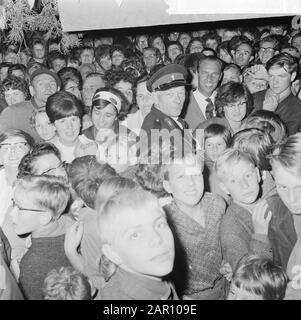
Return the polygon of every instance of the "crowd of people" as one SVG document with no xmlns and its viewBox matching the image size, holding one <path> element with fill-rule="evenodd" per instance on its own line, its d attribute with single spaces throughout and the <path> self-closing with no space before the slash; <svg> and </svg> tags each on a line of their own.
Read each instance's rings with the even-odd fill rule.
<svg viewBox="0 0 301 320">
<path fill-rule="evenodd" d="M 249 28 L 232 28 L 124 36 L 84 37 L 80 47 L 72 48 L 67 56 L 61 52 L 59 40 L 45 40 L 42 33 L 32 34 L 29 48 L 23 48 L 11 43 L 2 45 L 0 74 L 0 299 L 57 300 L 268 300 L 301 299 L 301 87 L 300 83 L 301 33 L 284 25 L 267 25 Z"/>
</svg>

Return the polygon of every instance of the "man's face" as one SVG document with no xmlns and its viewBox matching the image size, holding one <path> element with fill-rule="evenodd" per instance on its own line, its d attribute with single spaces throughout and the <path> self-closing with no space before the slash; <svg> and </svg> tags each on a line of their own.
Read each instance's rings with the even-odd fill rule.
<svg viewBox="0 0 301 320">
<path fill-rule="evenodd" d="M 181 50 L 177 44 L 173 44 L 168 47 L 168 56 L 171 60 L 173 63 L 174 61 L 178 55 L 182 53 Z"/>
<path fill-rule="evenodd" d="M 214 39 L 208 39 L 205 44 L 205 47 L 212 48 L 213 50 L 217 50 L 216 49 L 218 45 L 217 41 Z"/>
<path fill-rule="evenodd" d="M 193 41 L 193 42 L 190 47 L 190 53 L 192 53 L 201 52 L 203 49 L 204 48 L 202 42 L 201 42 L 197 40 Z"/>
<path fill-rule="evenodd" d="M 197 163 L 195 159 L 189 157 L 189 161 L 184 159 L 178 164 L 174 164 L 170 165 L 168 172 L 169 179 L 164 181 L 164 186 L 167 192 L 171 194 L 177 203 L 181 207 L 195 207 L 200 201 L 203 195 L 204 187 L 204 182 L 203 177 L 202 170 L 201 166 Z"/>
<path fill-rule="evenodd" d="M 157 64 L 158 60 L 156 56 L 156 54 L 154 50 L 145 50 L 143 53 L 143 60 L 147 69 L 150 70 Z"/>
<path fill-rule="evenodd" d="M 86 107 L 87 106 L 91 106 L 92 104 L 92 99 L 94 95 L 96 90 L 100 88 L 104 88 L 105 86 L 105 84 L 101 76 L 95 76 L 87 78 L 85 81 L 84 81 L 82 93 L 83 101 Z"/>
<path fill-rule="evenodd" d="M 285 70 L 284 68 L 276 66 L 272 66 L 268 71 L 269 77 L 269 85 L 271 90 L 275 93 L 280 94 L 290 88 L 292 82 L 295 76 L 295 71 L 292 75 Z"/>
<path fill-rule="evenodd" d="M 236 204 L 241 205 L 252 204 L 257 200 L 259 192 L 259 186 L 260 178 L 258 169 L 254 167 L 254 165 L 248 162 L 243 160 L 238 160 L 240 161 L 233 162 L 224 175 L 222 179 L 222 184 L 225 188 L 225 191 L 230 194 Z"/>
<path fill-rule="evenodd" d="M 265 42 L 261 44 L 258 54 L 260 61 L 264 64 L 265 64 L 274 56 L 276 52 L 274 48 L 274 44 L 271 42 Z"/>
<path fill-rule="evenodd" d="M 252 53 L 252 48 L 247 44 L 240 44 L 236 49 L 234 53 L 234 62 L 242 68 L 248 65 L 249 63 L 252 59 L 253 58 Z"/>
<path fill-rule="evenodd" d="M 31 87 L 31 92 L 33 95 L 40 103 L 45 105 L 48 98 L 51 95 L 58 91 L 58 87 L 56 81 L 51 75 L 45 74 L 41 74 L 34 77 Z"/>
<path fill-rule="evenodd" d="M 222 83 L 222 85 L 231 81 L 233 81 L 239 83 L 241 82 L 241 76 L 237 69 L 233 68 L 228 68 L 230 69 L 225 70 L 223 74 L 223 79 L 221 85 Z"/>
<path fill-rule="evenodd" d="M 66 67 L 66 61 L 63 59 L 55 59 L 52 63 L 52 67 L 54 72 L 57 73 L 63 68 Z"/>
<path fill-rule="evenodd" d="M 301 215 L 301 196 L 300 198 L 301 190 L 301 178 L 297 175 L 295 173 L 291 172 L 280 164 L 274 161 L 272 165 L 272 172 L 276 185 L 277 191 L 280 197 L 288 209 L 294 214 Z"/>
<path fill-rule="evenodd" d="M 33 48 L 33 57 L 39 59 L 43 59 L 45 56 L 45 49 L 43 45 L 41 44 L 35 44 Z"/>
<path fill-rule="evenodd" d="M 114 88 L 122 92 L 127 99 L 130 104 L 133 102 L 133 95 L 132 84 L 129 82 L 123 81 L 123 80 L 114 85 Z"/>
<path fill-rule="evenodd" d="M 146 82 L 142 82 L 137 85 L 136 92 L 136 99 L 138 106 L 142 113 L 144 117 L 149 113 L 154 102 L 153 99 L 153 95 L 148 91 L 146 86 Z"/>
<path fill-rule="evenodd" d="M 80 61 L 83 63 L 81 64 L 87 63 L 92 64 L 94 60 L 94 54 L 93 50 L 90 50 L 86 49 L 88 50 L 83 50 L 80 55 Z"/>
<path fill-rule="evenodd" d="M 21 187 L 16 187 L 13 199 L 14 203 L 14 206 L 10 214 L 12 218 L 12 222 L 13 228 L 17 235 L 21 235 L 33 232 L 41 227 L 40 222 L 40 216 L 43 212 L 43 208 L 39 207 L 34 201 L 35 197 L 35 192 L 29 192 L 31 193 L 25 192 Z M 29 209 L 38 210 L 42 211 L 33 211 Z"/>
<path fill-rule="evenodd" d="M 124 213 L 119 215 L 119 222 L 116 228 L 114 239 L 110 245 L 115 254 L 118 258 L 118 264 L 121 268 L 137 274 L 151 276 L 160 278 L 168 274 L 172 271 L 174 260 L 174 241 L 172 233 L 167 223 L 165 215 L 158 202 L 147 203 L 143 207 L 135 209 L 127 208 Z"/>
<path fill-rule="evenodd" d="M 185 34 L 181 34 L 179 37 L 179 40 L 178 41 L 180 42 L 184 49 L 186 49 L 191 39 L 191 36 L 189 34 L 183 33 Z"/>
<path fill-rule="evenodd" d="M 159 110 L 160 110 L 165 114 L 171 117 L 178 117 L 180 114 L 182 110 L 185 99 L 185 94 L 186 94 L 184 85 L 179 87 L 177 87 L 169 89 L 168 90 L 155 92 L 155 96 L 154 97 L 156 100 L 156 104 Z"/>
<path fill-rule="evenodd" d="M 210 97 L 213 92 L 216 88 L 220 79 L 222 74 L 221 71 L 221 67 L 219 63 L 214 61 L 210 61 L 205 59 L 205 60 L 201 61 L 199 65 L 198 74 L 198 89 L 201 93 L 207 97 Z"/>
</svg>

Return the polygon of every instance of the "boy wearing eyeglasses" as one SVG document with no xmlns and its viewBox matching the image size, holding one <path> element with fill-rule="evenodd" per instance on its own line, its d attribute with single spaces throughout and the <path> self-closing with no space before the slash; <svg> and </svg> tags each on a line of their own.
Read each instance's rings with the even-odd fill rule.
<svg viewBox="0 0 301 320">
<path fill-rule="evenodd" d="M 20 273 L 19 282 L 25 298 L 31 300 L 38 300 L 43 299 L 43 291 L 42 293 L 43 282 L 47 274 L 50 270 L 64 266 L 71 266 L 69 261 L 64 252 L 64 242 L 66 226 L 58 221 L 67 206 L 70 196 L 69 186 L 62 178 L 51 176 L 27 176 L 18 180 L 12 201 L 13 201 L 13 207 L 11 214 L 14 229 L 17 235 L 24 235 L 31 234 L 31 246 L 22 258 L 20 264 Z"/>
</svg>

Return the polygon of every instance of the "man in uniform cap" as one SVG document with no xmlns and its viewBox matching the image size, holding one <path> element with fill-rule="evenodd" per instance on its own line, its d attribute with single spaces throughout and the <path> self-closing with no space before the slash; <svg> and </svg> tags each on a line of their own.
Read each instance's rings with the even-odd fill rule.
<svg viewBox="0 0 301 320">
<path fill-rule="evenodd" d="M 186 80 L 188 73 L 185 67 L 177 64 L 170 64 L 163 67 L 158 70 L 151 76 L 147 82 L 147 88 L 153 95 L 154 103 L 149 114 L 145 118 L 141 128 L 140 139 L 140 147 L 144 148 L 144 139 L 147 138 L 148 142 L 147 148 L 154 142 L 151 139 L 151 134 L 152 130 L 160 130 L 164 129 L 170 132 L 178 132 L 183 139 L 185 129 L 189 128 L 186 123 L 180 116 L 184 103 L 186 95 L 185 85 L 187 85 Z"/>
</svg>

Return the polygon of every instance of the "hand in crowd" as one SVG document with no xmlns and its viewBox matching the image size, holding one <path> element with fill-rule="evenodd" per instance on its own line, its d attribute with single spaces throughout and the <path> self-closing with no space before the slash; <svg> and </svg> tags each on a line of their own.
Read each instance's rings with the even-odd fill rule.
<svg viewBox="0 0 301 320">
<path fill-rule="evenodd" d="M 266 95 L 263 104 L 263 110 L 266 110 L 274 112 L 276 109 L 279 103 L 280 98 L 279 95 L 277 95 L 273 93 L 269 90 Z"/>
<path fill-rule="evenodd" d="M 252 66 L 246 69 L 245 74 L 250 74 L 253 78 L 258 79 L 266 80 L 267 81 L 269 80 L 269 76 L 267 71 L 263 64 L 259 64 Z"/>
<path fill-rule="evenodd" d="M 268 233 L 268 227 L 272 216 L 272 212 L 270 210 L 266 215 L 267 207 L 268 209 L 268 204 L 266 200 L 260 200 L 255 206 L 254 210 L 253 211 L 252 218 L 254 229 L 254 233 L 256 234 L 260 234 L 267 235 Z"/>
<path fill-rule="evenodd" d="M 228 281 L 230 282 L 232 279 L 233 271 L 230 264 L 227 262 L 223 262 L 221 267 L 219 271 L 220 271 L 220 272 L 227 280 Z"/>
<path fill-rule="evenodd" d="M 82 157 L 86 155 L 96 155 L 96 153 L 98 149 L 97 143 L 92 141 L 88 143 L 84 144 L 79 141 L 78 141 L 76 145 L 74 150 L 74 154 L 75 158 Z"/>
<path fill-rule="evenodd" d="M 76 221 L 72 226 L 68 228 L 65 235 L 64 246 L 65 251 L 68 255 L 69 252 L 71 254 L 77 251 L 77 249 L 80 244 L 83 234 L 83 230 L 84 230 L 83 226 L 83 222 L 79 220 L 80 221 Z"/>
</svg>

